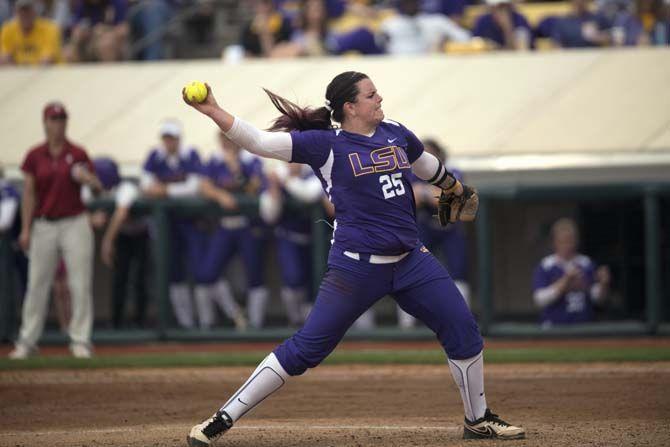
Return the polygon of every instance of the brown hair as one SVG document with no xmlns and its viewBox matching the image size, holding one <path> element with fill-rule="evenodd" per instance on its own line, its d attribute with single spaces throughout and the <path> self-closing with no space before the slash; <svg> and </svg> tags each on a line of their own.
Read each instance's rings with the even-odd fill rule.
<svg viewBox="0 0 670 447">
<path fill-rule="evenodd" d="M 281 114 L 268 130 L 273 131 L 283 131 L 321 129 L 333 129 L 331 119 L 341 124 L 344 118 L 343 107 L 346 102 L 354 103 L 359 92 L 357 85 L 358 82 L 369 77 L 363 73 L 350 71 L 339 74 L 331 81 L 327 87 L 325 96 L 329 103 L 330 110 L 326 107 L 313 108 L 309 107 L 304 108 L 264 88 L 273 104 Z"/>
</svg>

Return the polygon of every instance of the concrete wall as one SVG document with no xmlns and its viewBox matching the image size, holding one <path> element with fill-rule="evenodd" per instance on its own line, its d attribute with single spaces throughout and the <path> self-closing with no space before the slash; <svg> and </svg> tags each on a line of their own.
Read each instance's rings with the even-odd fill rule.
<svg viewBox="0 0 670 447">
<path fill-rule="evenodd" d="M 14 68 L 0 70 L 0 108 L 1 162 L 12 167 L 20 163 L 27 148 L 42 139 L 41 110 L 44 102 L 60 98 L 70 110 L 69 134 L 73 140 L 83 144 L 93 155 L 111 154 L 127 167 L 140 165 L 149 147 L 157 142 L 158 123 L 165 117 L 179 118 L 185 125 L 185 142 L 199 146 L 204 153 L 210 153 L 214 144 L 215 125 L 180 102 L 181 87 L 190 80 L 209 81 L 220 104 L 262 128 L 277 114 L 260 88 L 266 87 L 301 104 L 322 105 L 326 83 L 340 71 L 355 70 L 369 73 L 385 100 L 384 107 L 387 117 L 403 122 L 420 136 L 435 136 L 450 145 L 453 155 L 464 163 L 464 168 L 495 171 L 580 166 L 597 166 L 614 156 L 624 164 L 639 157 L 647 165 L 670 162 L 670 50 L 653 48 L 628 50 L 564 51 L 537 53 L 499 53 L 471 56 L 336 58 L 285 61 L 251 61 L 229 66 L 218 61 L 72 66 L 43 69 Z"/>
</svg>

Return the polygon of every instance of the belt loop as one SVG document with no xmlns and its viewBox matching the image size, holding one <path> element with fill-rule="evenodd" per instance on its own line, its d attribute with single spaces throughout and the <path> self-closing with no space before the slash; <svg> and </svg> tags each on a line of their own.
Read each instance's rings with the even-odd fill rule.
<svg viewBox="0 0 670 447">
<path fill-rule="evenodd" d="M 371 254 L 369 253 L 360 253 L 359 255 L 361 261 L 370 262 Z"/>
</svg>

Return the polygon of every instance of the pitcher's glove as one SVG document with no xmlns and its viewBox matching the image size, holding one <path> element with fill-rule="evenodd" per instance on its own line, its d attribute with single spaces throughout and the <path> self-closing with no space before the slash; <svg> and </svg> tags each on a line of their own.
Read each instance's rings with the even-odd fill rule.
<svg viewBox="0 0 670 447">
<path fill-rule="evenodd" d="M 476 217 L 479 201 L 476 189 L 463 184 L 463 194 L 458 196 L 453 192 L 443 190 L 439 198 L 438 205 L 438 218 L 441 225 L 445 226 L 461 221 L 473 221 Z"/>
</svg>

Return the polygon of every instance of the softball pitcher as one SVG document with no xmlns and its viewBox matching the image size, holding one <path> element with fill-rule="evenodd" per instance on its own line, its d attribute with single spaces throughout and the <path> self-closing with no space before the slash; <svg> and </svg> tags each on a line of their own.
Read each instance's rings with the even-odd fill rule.
<svg viewBox="0 0 670 447">
<path fill-rule="evenodd" d="M 325 107 L 304 109 L 271 92 L 265 91 L 281 114 L 268 132 L 262 131 L 219 107 L 211 91 L 203 103 L 187 103 L 213 120 L 230 139 L 258 155 L 311 166 L 335 208 L 336 223 L 326 271 L 313 308 L 303 327 L 266 357 L 243 385 L 214 415 L 192 428 L 186 439 L 189 446 L 209 446 L 239 419 L 283 385 L 288 379 L 318 365 L 332 352 L 354 321 L 384 295 L 391 295 L 405 311 L 422 321 L 433 330 L 448 356 L 448 363 L 461 395 L 465 411 L 464 438 L 487 438 L 516 439 L 525 437 L 524 429 L 505 422 L 487 408 L 483 378 L 483 341 L 474 318 L 446 270 L 419 241 L 412 188 L 406 177 L 410 172 L 446 191 L 439 218 L 450 221 L 474 219 L 477 205 L 476 191 L 455 179 L 436 157 L 424 152 L 422 144 L 413 133 L 399 123 L 384 119 L 381 97 L 369 77 L 359 72 L 345 72 L 335 77 L 327 87 Z M 342 124 L 339 128 L 333 127 L 331 120 Z"/>
</svg>

